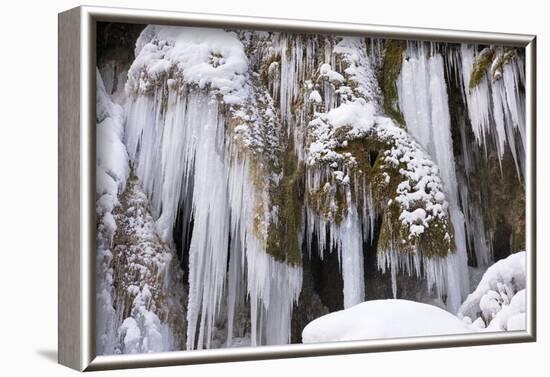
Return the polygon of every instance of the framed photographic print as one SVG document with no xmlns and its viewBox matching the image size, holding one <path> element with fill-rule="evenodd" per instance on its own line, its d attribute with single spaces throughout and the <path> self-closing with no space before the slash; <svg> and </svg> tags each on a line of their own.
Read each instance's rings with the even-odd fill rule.
<svg viewBox="0 0 550 377">
<path fill-rule="evenodd" d="M 59 15 L 59 363 L 80 370 L 91 370 L 535 341 L 535 323 L 535 36 L 441 30 L 92 7 L 79 7 Z"/>
</svg>

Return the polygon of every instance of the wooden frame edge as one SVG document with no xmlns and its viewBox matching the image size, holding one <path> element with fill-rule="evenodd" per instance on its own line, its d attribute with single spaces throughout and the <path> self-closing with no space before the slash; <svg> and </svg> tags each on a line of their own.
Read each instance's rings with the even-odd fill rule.
<svg viewBox="0 0 550 377">
<path fill-rule="evenodd" d="M 80 113 L 81 65 L 80 42 L 81 28 L 81 8 L 74 8 L 58 15 L 58 186 L 58 323 L 58 363 L 74 369 L 82 370 L 80 353 L 81 343 L 79 335 L 81 326 L 80 293 L 80 269 L 81 265 L 80 232 L 80 129 L 81 117 Z"/>
</svg>

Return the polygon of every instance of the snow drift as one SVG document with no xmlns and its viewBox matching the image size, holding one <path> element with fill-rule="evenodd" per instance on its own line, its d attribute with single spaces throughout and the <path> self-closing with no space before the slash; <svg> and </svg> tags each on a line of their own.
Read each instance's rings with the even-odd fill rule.
<svg viewBox="0 0 550 377">
<path fill-rule="evenodd" d="M 304 343 L 310 343 L 338 341 L 364 340 L 456 334 L 464 334 L 472 332 L 469 326 L 451 313 L 431 305 L 405 300 L 393 299 L 391 300 L 375 300 L 362 303 L 345 310 L 334 312 L 313 321 L 304 328 L 302 338 Z"/>
</svg>

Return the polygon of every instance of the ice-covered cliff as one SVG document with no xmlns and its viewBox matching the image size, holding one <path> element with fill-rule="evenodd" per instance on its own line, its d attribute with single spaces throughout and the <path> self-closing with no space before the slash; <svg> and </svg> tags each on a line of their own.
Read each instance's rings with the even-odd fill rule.
<svg viewBox="0 0 550 377">
<path fill-rule="evenodd" d="M 98 80 L 98 183 L 98 253 L 99 353 L 142 352 L 246 345 L 281 344 L 297 341 L 305 324 L 329 311 L 350 307 L 369 299 L 406 298 L 438 304 L 455 314 L 471 289 L 468 267 L 486 269 L 494 260 L 524 248 L 524 167 L 525 141 L 523 51 L 497 47 L 382 40 L 367 38 L 153 26 L 145 27 L 136 42 L 133 56 L 124 68 L 126 78 L 124 94 L 111 83 L 115 105 Z M 504 242 L 499 232 L 511 234 Z M 103 76 L 113 72 L 102 67 Z"/>
</svg>

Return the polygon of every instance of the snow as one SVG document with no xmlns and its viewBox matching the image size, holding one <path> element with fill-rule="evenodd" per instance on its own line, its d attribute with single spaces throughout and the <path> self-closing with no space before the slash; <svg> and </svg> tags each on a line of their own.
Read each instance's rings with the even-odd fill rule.
<svg viewBox="0 0 550 377">
<path fill-rule="evenodd" d="M 140 348 L 139 344 L 141 337 L 141 333 L 135 319 L 131 317 L 127 317 L 123 322 L 119 329 L 119 336 L 123 337 L 124 349 L 125 353 L 140 353 Z"/>
<path fill-rule="evenodd" d="M 97 70 L 96 93 L 96 134 L 97 140 L 96 163 L 96 215 L 99 220 L 96 235 L 96 269 L 97 273 L 96 286 L 96 350 L 98 354 L 111 354 L 115 352 L 117 325 L 117 314 L 112 304 L 113 298 L 112 288 L 113 276 L 112 261 L 113 255 L 111 250 L 112 240 L 117 228 L 112 212 L 118 204 L 118 194 L 124 190 L 129 172 L 128 157 L 122 138 L 124 123 L 124 113 L 122 108 L 113 102 L 106 92 L 101 75 Z"/>
<path fill-rule="evenodd" d="M 174 332 L 167 324 L 162 322 L 157 315 L 157 314 L 150 310 L 151 294 L 146 284 L 135 298 L 132 307 L 132 316 L 125 319 L 119 331 L 124 337 L 123 345 L 124 343 L 123 353 L 142 353 L 165 352 L 174 350 L 172 337 Z"/>
<path fill-rule="evenodd" d="M 356 96 L 363 98 L 373 105 L 378 113 L 380 110 L 380 103 L 381 93 L 376 75 L 376 68 L 373 60 L 376 60 L 375 54 L 369 55 L 365 40 L 364 38 L 354 37 L 344 37 L 335 45 L 333 50 L 335 54 L 341 57 L 343 61 L 347 66 L 344 70 L 344 73 L 348 82 L 348 87 L 353 86 L 354 90 Z"/>
<path fill-rule="evenodd" d="M 142 33 L 137 43 L 136 57 L 128 73 L 127 91 L 144 93 L 152 89 L 154 83 L 168 76 L 183 80 L 185 84 L 197 86 L 201 89 L 209 87 L 215 92 L 223 96 L 225 103 L 236 104 L 243 102 L 248 95 L 245 84 L 248 76 L 248 60 L 245 54 L 243 45 L 235 33 L 223 31 L 218 29 L 191 28 L 149 25 Z"/>
<path fill-rule="evenodd" d="M 467 317 L 473 320 L 482 319 L 488 330 L 507 330 L 507 321 L 511 318 L 511 325 L 515 330 L 520 324 L 520 317 L 513 319 L 516 315 L 525 314 L 525 296 L 526 274 L 525 264 L 526 260 L 526 253 L 523 251 L 511 255 L 506 258 L 497 262 L 488 268 L 475 290 L 470 294 L 461 306 L 458 312 L 460 318 Z"/>
<path fill-rule="evenodd" d="M 156 282 L 163 281 L 163 285 L 158 285 L 154 288 L 171 290 L 173 282 L 168 275 L 172 256 L 166 249 L 158 253 L 150 247 L 150 243 L 157 242 L 152 219 L 145 212 L 147 198 L 134 184 L 130 199 L 134 201 L 126 213 L 120 214 L 121 204 L 120 199 L 128 186 L 130 170 L 129 157 L 123 141 L 125 136 L 124 125 L 126 118 L 121 106 L 114 103 L 106 92 L 99 71 L 97 77 L 97 110 L 96 211 L 98 218 L 96 269 L 98 277 L 96 281 L 97 303 L 97 333 L 96 351 L 99 354 L 157 352 L 169 351 L 176 348 L 173 337 L 174 331 L 170 324 L 161 321 L 155 312 L 159 310 L 173 310 L 169 304 L 164 308 L 160 302 L 154 302 L 146 282 Z M 119 246 L 113 254 L 113 238 L 117 231 L 131 233 L 136 243 L 125 245 L 123 250 Z M 179 291 L 164 292 L 167 301 L 179 295 Z M 120 256 L 125 253 L 124 265 L 120 264 Z M 148 275 L 153 264 L 155 277 Z M 130 284 L 127 293 L 123 288 L 126 284 Z M 120 274 L 120 269 L 125 269 L 125 274 Z"/>
<path fill-rule="evenodd" d="M 310 94 L 309 98 L 310 100 L 311 101 L 317 103 L 317 104 L 322 103 L 322 98 L 318 91 L 317 90 L 313 90 Z"/>
<path fill-rule="evenodd" d="M 308 324 L 302 332 L 302 339 L 304 343 L 381 339 L 424 336 L 460 334 L 467 334 L 473 331 L 469 326 L 445 310 L 426 304 L 404 300 L 395 300 L 376 300 L 364 302 L 348 309 L 331 313 L 316 319 Z"/>
<path fill-rule="evenodd" d="M 98 174 L 101 178 L 96 181 L 96 193 L 99 195 L 108 194 L 116 198 L 118 193 L 124 189 L 126 179 L 129 173 L 128 157 L 125 146 L 122 141 L 124 129 L 124 123 L 125 119 L 122 107 L 112 102 L 105 90 L 100 74 L 97 71 L 97 119 L 96 134 L 97 140 L 96 163 Z"/>
<path fill-rule="evenodd" d="M 519 331 L 526 329 L 525 251 L 511 255 L 507 258 L 496 263 L 487 270 L 476 289 L 462 305 L 457 316 L 435 306 L 412 301 L 396 299 L 367 301 L 340 311 L 330 313 L 314 320 L 305 327 L 302 333 L 302 341 L 306 343 L 378 339 L 438 335 L 465 334 L 474 332 Z M 392 266 L 398 265 L 393 261 Z"/>
<path fill-rule="evenodd" d="M 330 64 L 325 63 L 320 66 L 320 76 L 322 77 L 326 77 L 330 82 L 335 83 L 333 82 L 339 83 L 344 81 L 344 76 L 339 73 L 339 72 L 332 70 Z"/>
<path fill-rule="evenodd" d="M 496 306 L 492 314 L 492 318 L 489 324 L 484 331 L 521 331 L 526 329 L 526 315 L 525 288 L 513 296 L 509 304 L 503 303 L 499 306 L 495 303 L 498 308 Z M 481 305 L 483 311 L 483 305 Z"/>
<path fill-rule="evenodd" d="M 413 220 L 408 211 L 412 203 L 422 203 L 428 216 L 424 215 L 423 221 L 427 224 L 433 219 L 445 216 L 447 205 L 442 189 L 442 184 L 438 176 L 439 170 L 429 157 L 416 142 L 409 137 L 405 131 L 395 125 L 389 118 L 374 114 L 374 106 L 360 99 L 350 102 L 346 102 L 327 113 L 318 113 L 316 118 L 309 123 L 312 141 L 308 150 L 308 163 L 311 167 L 321 163 L 344 162 L 349 161 L 348 155 L 334 151 L 343 144 L 340 139 L 342 134 L 349 140 L 362 137 L 373 137 L 393 144 L 392 148 L 386 152 L 386 162 L 395 165 L 404 164 L 405 168 L 401 169 L 401 173 L 409 180 L 400 185 L 395 198 L 401 205 L 404 211 L 401 219 L 414 227 Z M 338 130 L 343 128 L 344 134 Z"/>
<path fill-rule="evenodd" d="M 334 137 L 334 133 L 341 127 L 351 127 L 349 133 L 357 137 L 364 135 L 369 132 L 376 120 L 374 114 L 375 110 L 373 105 L 361 99 L 356 101 L 344 103 L 338 107 L 333 109 L 326 113 L 319 113 L 316 119 L 310 122 L 309 126 L 313 132 L 312 134 L 315 141 L 310 144 L 308 156 L 310 164 L 314 164 L 316 160 L 333 159 L 337 156 L 331 151 L 337 146 L 338 142 Z"/>
</svg>

